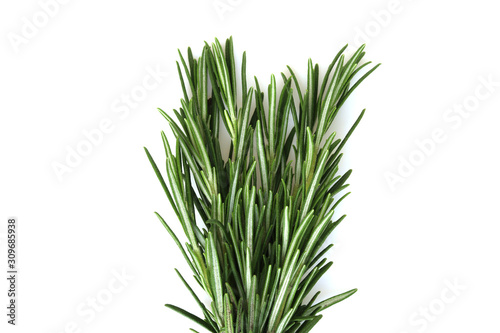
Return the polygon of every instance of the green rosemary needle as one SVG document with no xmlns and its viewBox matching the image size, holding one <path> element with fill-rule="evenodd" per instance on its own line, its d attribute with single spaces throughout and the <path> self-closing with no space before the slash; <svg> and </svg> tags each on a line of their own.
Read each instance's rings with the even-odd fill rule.
<svg viewBox="0 0 500 333">
<path fill-rule="evenodd" d="M 200 58 L 194 58 L 190 47 L 185 58 L 179 51 L 180 61 L 177 66 L 184 96 L 174 118 L 160 109 L 176 138 L 173 146 L 162 132 L 166 158 L 162 173 L 146 148 L 146 153 L 187 238 L 185 246 L 161 216 L 156 214 L 174 240 L 192 271 L 195 280 L 211 299 L 210 307 L 203 304 L 182 275 L 175 270 L 200 307 L 202 317 L 170 304 L 165 305 L 189 318 L 210 332 L 297 333 L 309 332 L 322 317 L 320 312 L 354 294 L 356 289 L 316 302 L 319 292 L 308 302 L 303 302 L 318 281 L 332 265 L 324 256 L 332 246 L 324 242 L 345 216 L 333 220 L 335 207 L 350 193 L 337 197 L 348 186 L 346 182 L 352 170 L 339 175 L 339 164 L 342 157 L 341 150 L 363 116 L 364 109 L 344 138 L 338 138 L 329 130 L 343 104 L 360 83 L 380 65 L 374 66 L 354 82 L 354 78 L 369 62 L 360 64 L 365 54 L 363 45 L 349 59 L 344 56 L 345 47 L 333 58 L 320 85 L 318 65 L 309 60 L 306 88 L 302 94 L 300 81 L 289 67 L 289 75 L 282 73 L 283 86 L 280 90 L 273 75 L 265 96 L 256 78 L 253 86 L 248 87 L 246 71 L 246 54 L 243 52 L 241 68 L 236 67 L 232 38 L 228 38 L 223 49 L 217 38 L 212 45 L 205 43 Z M 220 143 L 221 131 L 228 131 L 231 141 L 227 160 Z"/>
</svg>

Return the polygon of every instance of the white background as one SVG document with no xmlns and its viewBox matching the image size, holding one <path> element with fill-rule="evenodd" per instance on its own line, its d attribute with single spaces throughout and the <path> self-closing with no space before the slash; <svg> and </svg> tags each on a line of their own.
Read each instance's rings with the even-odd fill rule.
<svg viewBox="0 0 500 333">
<path fill-rule="evenodd" d="M 339 208 L 349 216 L 334 234 L 335 249 L 328 255 L 335 263 L 320 285 L 323 297 L 358 287 L 357 295 L 327 310 L 314 332 L 379 332 L 390 333 L 437 332 L 499 332 L 499 268 L 499 131 L 500 58 L 498 9 L 492 1 L 311 1 L 253 1 L 249 0 L 193 1 L 72 1 L 50 8 L 54 14 L 44 23 L 41 3 L 55 3 L 48 0 L 3 1 L 0 6 L 0 97 L 1 271 L 6 271 L 5 223 L 10 215 L 19 219 L 19 291 L 18 326 L 6 325 L 7 280 L 0 282 L 1 331 L 49 333 L 76 332 L 187 332 L 189 327 L 200 328 L 162 306 L 168 302 L 197 311 L 196 306 L 174 272 L 176 266 L 189 277 L 186 263 L 153 213 L 157 210 L 179 228 L 142 148 L 146 145 L 158 161 L 163 157 L 160 132 L 168 127 L 155 108 L 177 109 L 181 93 L 176 71 L 177 50 L 191 46 L 197 56 L 204 43 L 233 36 L 237 57 L 246 49 L 249 75 L 257 75 L 263 85 L 290 65 L 303 80 L 309 56 L 324 70 L 342 45 L 367 42 L 367 59 L 384 64 L 358 89 L 344 108 L 338 132 L 343 134 L 361 110 L 367 108 L 366 115 L 345 150 L 344 168 L 353 168 L 349 198 Z M 95 130 L 107 118 L 113 126 L 82 160 L 59 180 L 53 168 L 54 163 L 64 163 L 69 151 L 86 140 L 83 132 Z M 123 97 L 140 87 L 149 70 L 160 69 L 159 85 L 126 114 L 115 112 Z M 108 302 L 96 311 L 88 303 L 95 297 Z M 130 280 L 116 283 L 114 275 L 124 271 Z M 442 133 L 441 141 L 429 144 L 435 130 Z M 40 25 L 29 32 L 29 22 Z M 425 143 L 424 153 L 416 142 Z M 451 291 L 449 284 L 461 285 Z"/>
</svg>

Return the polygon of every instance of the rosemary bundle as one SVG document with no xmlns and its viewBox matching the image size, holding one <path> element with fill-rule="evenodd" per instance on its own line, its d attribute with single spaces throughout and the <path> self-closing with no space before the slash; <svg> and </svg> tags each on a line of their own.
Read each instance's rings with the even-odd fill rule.
<svg viewBox="0 0 500 333">
<path fill-rule="evenodd" d="M 228 38 L 223 49 L 218 39 L 211 45 L 206 43 L 199 58 L 195 59 L 189 47 L 186 60 L 179 50 L 180 62 L 177 66 L 184 96 L 181 100 L 181 107 L 174 111 L 176 120 L 160 109 L 176 138 L 174 146 L 169 143 L 163 131 L 162 136 L 166 154 L 165 179 L 146 148 L 146 153 L 187 238 L 184 246 L 163 218 L 156 214 L 177 245 L 192 271 L 195 280 L 211 299 L 210 306 L 204 304 L 181 274 L 176 272 L 201 309 L 202 317 L 170 304 L 165 305 L 191 319 L 210 332 L 297 333 L 309 332 L 322 317 L 320 312 L 354 294 L 356 289 L 317 302 L 319 291 L 306 304 L 305 299 L 318 281 L 332 265 L 324 256 L 333 244 L 325 246 L 324 242 L 345 216 L 333 221 L 335 208 L 349 193 L 338 196 L 346 187 L 351 170 L 341 175 L 338 171 L 344 145 L 363 116 L 364 109 L 344 138 L 339 139 L 329 130 L 341 107 L 354 90 L 378 65 L 373 67 L 353 83 L 355 75 L 370 63 L 359 64 L 365 54 L 363 45 L 348 59 L 343 54 L 347 45 L 336 55 L 320 83 L 318 65 L 309 60 L 306 89 L 302 92 L 300 83 L 290 67 L 288 75 L 282 73 L 283 86 L 278 90 L 275 76 L 271 76 L 266 97 L 255 77 L 253 88 L 247 85 L 246 56 L 243 52 L 241 68 L 236 67 L 232 38 Z M 220 139 L 223 130 L 228 132 L 231 140 L 228 157 L 224 159 Z"/>
</svg>

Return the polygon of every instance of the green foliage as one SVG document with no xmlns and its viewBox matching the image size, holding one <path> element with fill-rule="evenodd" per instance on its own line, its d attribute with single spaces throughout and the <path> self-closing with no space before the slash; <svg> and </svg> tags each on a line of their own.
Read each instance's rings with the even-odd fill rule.
<svg viewBox="0 0 500 333">
<path fill-rule="evenodd" d="M 289 67 L 290 77 L 282 73 L 283 87 L 278 89 L 275 77 L 271 76 L 266 97 L 255 77 L 255 88 L 247 88 L 246 56 L 243 52 L 240 81 L 238 85 L 232 37 L 223 46 L 216 39 L 213 45 L 206 44 L 198 60 L 188 48 L 187 61 L 179 51 L 181 63 L 177 65 L 184 95 L 179 110 L 174 110 L 176 121 L 161 110 L 176 138 L 175 146 L 170 144 L 162 132 L 166 156 L 166 180 L 146 148 L 146 153 L 187 238 L 187 243 L 183 245 L 162 217 L 157 214 L 191 268 L 195 280 L 206 292 L 212 301 L 208 309 L 200 300 L 179 272 L 179 276 L 200 307 L 203 318 L 170 304 L 166 306 L 188 317 L 210 332 L 308 333 L 321 318 L 320 311 L 354 294 L 355 289 L 316 303 L 319 292 L 305 305 L 304 300 L 321 277 L 333 265 L 323 257 L 332 245 L 324 246 L 327 238 L 345 216 L 333 221 L 334 210 L 348 193 L 336 199 L 336 195 L 347 187 L 346 183 L 351 171 L 338 175 L 341 151 L 350 135 L 363 116 L 364 109 L 344 139 L 337 139 L 335 133 L 327 135 L 339 110 L 351 93 L 378 65 L 352 84 L 353 77 L 368 63 L 359 64 L 365 54 L 363 45 L 347 60 L 344 55 L 345 47 L 339 52 L 330 65 L 320 86 L 319 67 L 309 60 L 306 90 L 303 95 L 298 79 Z M 220 140 L 221 130 L 227 130 L 231 139 L 228 159 L 224 160 Z M 238 104 L 238 86 L 241 87 L 241 104 Z"/>
</svg>

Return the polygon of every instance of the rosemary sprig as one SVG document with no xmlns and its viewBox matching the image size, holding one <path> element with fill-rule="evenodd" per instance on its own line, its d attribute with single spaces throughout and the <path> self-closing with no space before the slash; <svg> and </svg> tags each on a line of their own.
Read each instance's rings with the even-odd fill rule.
<svg viewBox="0 0 500 333">
<path fill-rule="evenodd" d="M 179 109 L 174 111 L 176 120 L 161 110 L 176 138 L 172 147 L 162 132 L 166 156 L 166 181 L 146 147 L 146 153 L 187 238 L 187 243 L 183 245 L 163 218 L 156 214 L 177 245 L 192 271 L 194 278 L 213 301 L 207 309 L 181 274 L 177 273 L 200 307 L 203 318 L 170 304 L 166 306 L 188 317 L 210 332 L 308 333 L 321 318 L 320 312 L 355 293 L 355 289 L 316 303 L 319 292 L 305 305 L 304 300 L 318 281 L 332 265 L 324 256 L 333 244 L 323 247 L 327 238 L 345 216 L 333 221 L 334 209 L 349 193 L 337 198 L 337 194 L 346 188 L 350 170 L 339 176 L 338 171 L 344 145 L 363 116 L 364 109 L 344 138 L 337 138 L 335 133 L 327 134 L 341 107 L 357 86 L 380 65 L 375 66 L 353 83 L 354 76 L 370 62 L 360 64 L 365 54 L 363 45 L 348 59 L 344 56 L 345 46 L 333 59 L 320 86 L 319 67 L 309 60 L 306 90 L 302 94 L 300 82 L 289 67 L 290 76 L 282 73 L 283 89 L 277 89 L 276 78 L 272 75 L 266 97 L 255 77 L 255 87 L 247 88 L 246 57 L 244 52 L 240 70 L 241 105 L 238 104 L 237 73 L 232 38 L 228 38 L 223 49 L 217 38 L 212 45 L 205 44 L 200 57 L 195 59 L 189 47 L 186 60 L 179 51 L 180 61 L 177 65 L 184 95 Z M 231 138 L 228 160 L 224 160 L 219 139 L 221 130 L 227 131 Z M 295 86 L 298 102 L 293 98 Z M 224 125 L 223 129 L 219 125 L 221 119 Z M 294 126 L 289 130 L 290 120 Z"/>
</svg>

